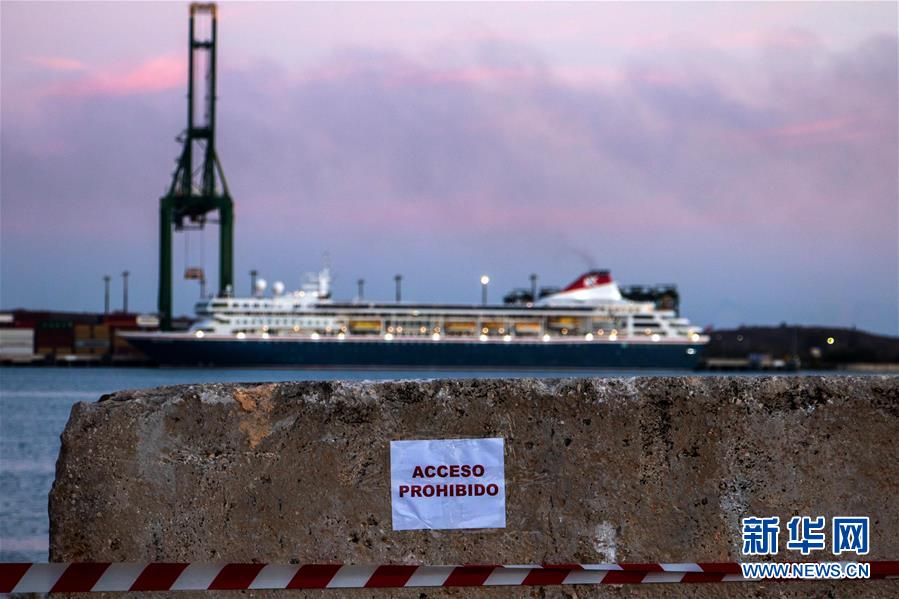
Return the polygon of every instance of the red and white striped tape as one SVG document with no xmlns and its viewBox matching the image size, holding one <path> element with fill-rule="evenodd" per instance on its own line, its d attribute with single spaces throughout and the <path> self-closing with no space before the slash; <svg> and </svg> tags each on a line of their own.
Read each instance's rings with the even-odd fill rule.
<svg viewBox="0 0 899 599">
<path fill-rule="evenodd" d="M 652 563 L 533 565 L 474 565 L 452 566 L 378 565 L 325 565 L 321 564 L 289 565 L 250 563 L 207 564 L 193 563 L 0 563 L 0 593 L 25 593 L 68 592 L 281 589 L 437 587 L 586 584 L 679 583 L 727 582 L 743 581 L 739 563 Z M 871 579 L 899 577 L 899 561 L 871 561 Z"/>
</svg>

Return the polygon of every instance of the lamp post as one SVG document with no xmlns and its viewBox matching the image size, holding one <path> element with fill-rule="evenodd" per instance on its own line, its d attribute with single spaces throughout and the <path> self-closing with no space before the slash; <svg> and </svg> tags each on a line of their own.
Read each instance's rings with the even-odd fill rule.
<svg viewBox="0 0 899 599">
<path fill-rule="evenodd" d="M 395 295 L 396 301 L 397 303 L 401 302 L 401 295 L 402 275 L 398 274 L 394 276 L 396 288 Z"/>
<path fill-rule="evenodd" d="M 104 314 L 107 315 L 109 314 L 110 300 L 110 284 L 111 278 L 108 274 L 103 276 L 104 286 Z"/>
<path fill-rule="evenodd" d="M 129 271 L 126 270 L 122 272 L 123 284 L 123 312 L 127 314 L 128 312 L 128 283 Z"/>
<path fill-rule="evenodd" d="M 488 286 L 490 280 L 487 274 L 481 276 L 480 280 L 482 287 L 482 304 L 485 305 L 487 304 L 487 300 Z"/>
<path fill-rule="evenodd" d="M 362 301 L 364 297 L 364 286 L 365 280 L 361 278 L 357 280 L 358 296 L 358 301 Z"/>
</svg>

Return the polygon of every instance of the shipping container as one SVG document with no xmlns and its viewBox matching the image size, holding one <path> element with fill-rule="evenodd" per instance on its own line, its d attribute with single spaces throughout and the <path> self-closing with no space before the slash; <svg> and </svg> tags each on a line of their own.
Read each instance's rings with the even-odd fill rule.
<svg viewBox="0 0 899 599">
<path fill-rule="evenodd" d="M 19 356 L 31 356 L 34 352 L 34 330 L 29 328 L 4 328 L 0 330 L 0 356 L 6 357 Z"/>
</svg>

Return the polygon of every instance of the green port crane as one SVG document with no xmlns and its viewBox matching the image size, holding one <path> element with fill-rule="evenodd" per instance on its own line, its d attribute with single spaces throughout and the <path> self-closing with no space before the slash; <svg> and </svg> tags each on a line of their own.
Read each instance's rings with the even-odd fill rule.
<svg viewBox="0 0 899 599">
<path fill-rule="evenodd" d="M 168 192 L 160 200 L 160 254 L 158 306 L 161 329 L 170 331 L 172 320 L 172 240 L 173 230 L 203 229 L 207 223 L 216 222 L 207 219 L 207 215 L 217 211 L 219 228 L 219 270 L 218 295 L 230 295 L 233 291 L 233 233 L 234 215 L 233 204 L 222 168 L 215 149 L 216 59 L 217 28 L 216 21 L 216 5 L 209 3 L 192 3 L 190 7 L 188 78 L 188 111 L 187 128 L 177 140 L 184 144 Z M 205 94 L 198 95 L 194 72 L 205 67 L 205 72 L 200 84 L 205 83 Z M 194 168 L 194 152 L 202 156 L 202 161 Z"/>
</svg>

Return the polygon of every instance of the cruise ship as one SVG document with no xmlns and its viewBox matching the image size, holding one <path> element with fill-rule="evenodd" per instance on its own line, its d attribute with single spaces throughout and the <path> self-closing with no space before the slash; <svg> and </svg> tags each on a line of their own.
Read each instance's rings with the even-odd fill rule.
<svg viewBox="0 0 899 599">
<path fill-rule="evenodd" d="M 688 369 L 697 366 L 708 337 L 673 310 L 659 309 L 653 302 L 626 300 L 608 271 L 589 271 L 558 292 L 517 304 L 481 305 L 393 302 L 333 301 L 329 268 L 307 277 L 298 291 L 286 292 L 283 284 L 277 281 L 266 295 L 266 282 L 258 280 L 253 297 L 214 297 L 196 304 L 197 320 L 187 332 L 126 332 L 122 336 L 160 365 L 178 365 L 332 367 L 488 369 L 642 368 L 665 369 Z"/>
</svg>

